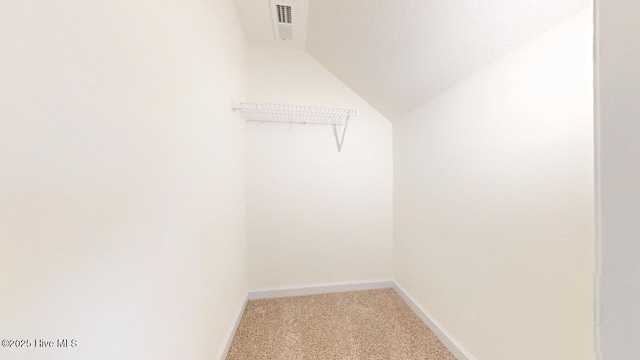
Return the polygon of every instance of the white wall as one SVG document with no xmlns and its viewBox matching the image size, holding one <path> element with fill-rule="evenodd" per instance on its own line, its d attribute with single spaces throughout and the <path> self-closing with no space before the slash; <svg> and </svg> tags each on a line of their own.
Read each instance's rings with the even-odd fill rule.
<svg viewBox="0 0 640 360">
<path fill-rule="evenodd" d="M 245 180 L 245 124 L 230 109 L 230 99 L 243 97 L 246 81 L 246 45 L 231 1 L 35 1 L 3 1 L 0 5 L 0 244 L 0 334 L 2 339 L 78 339 L 77 349 L 0 349 L 1 359 L 213 359 L 223 346 L 223 340 L 246 293 Z"/>
<path fill-rule="evenodd" d="M 593 302 L 592 290 L 594 225 L 591 12 L 587 9 L 400 119 L 394 123 L 395 210 L 394 277 L 479 360 L 593 359 Z"/>
<path fill-rule="evenodd" d="M 332 127 L 327 126 L 247 123 L 247 202 L 249 258 L 249 283 L 251 288 L 384 278 L 390 278 L 392 270 L 392 145 L 391 124 L 338 80 L 304 51 L 251 46 L 249 53 L 249 101 L 304 105 L 351 107 L 360 109 L 360 115 L 350 122 L 342 154 L 338 155 Z"/>
<path fill-rule="evenodd" d="M 597 28 L 598 35 L 597 48 L 597 105 L 599 116 L 596 127 L 599 140 L 597 151 L 599 165 L 597 169 L 599 181 L 600 243 L 600 266 L 599 311 L 601 360 L 634 359 L 638 357 L 637 336 L 640 332 L 640 229 L 637 224 L 640 214 L 640 43 L 638 43 L 640 2 L 614 0 L 610 1 L 598 1 Z"/>
</svg>

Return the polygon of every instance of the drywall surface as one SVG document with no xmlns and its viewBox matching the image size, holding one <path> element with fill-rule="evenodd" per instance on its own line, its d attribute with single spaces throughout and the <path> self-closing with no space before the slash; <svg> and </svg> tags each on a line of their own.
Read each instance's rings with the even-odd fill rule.
<svg viewBox="0 0 640 360">
<path fill-rule="evenodd" d="M 615 1 L 598 1 L 596 23 L 598 35 L 597 48 L 597 105 L 599 116 L 597 127 L 599 142 L 597 150 L 598 161 L 600 230 L 599 253 L 600 263 L 599 310 L 601 360 L 634 359 L 638 357 L 638 335 L 640 331 L 640 230 L 637 223 L 640 218 L 640 45 L 637 36 L 640 32 L 638 17 L 640 13 L 640 2 Z"/>
<path fill-rule="evenodd" d="M 245 126 L 229 107 L 232 97 L 243 97 L 246 81 L 246 44 L 231 1 L 59 1 L 5 1 L 0 4 L 0 183 L 0 338 L 5 339 L 77 340 L 77 348 L 0 348 L 1 359 L 158 359 L 215 359 L 223 346 L 224 339 L 246 294 L 245 164 Z"/>
<path fill-rule="evenodd" d="M 350 122 L 342 154 L 338 154 L 333 129 L 329 126 L 262 123 L 247 123 L 247 209 L 249 258 L 249 283 L 252 288 L 389 278 L 392 270 L 392 145 L 391 124 L 326 70 L 304 51 L 249 46 L 249 101 L 258 102 L 303 105 L 350 107 L 359 109 L 361 114 Z"/>
<path fill-rule="evenodd" d="M 479 360 L 594 359 L 592 290 L 594 229 L 591 11 L 583 11 L 402 118 L 394 122 L 394 232 L 394 278 Z"/>
<path fill-rule="evenodd" d="M 310 0 L 309 9 L 307 51 L 345 83 L 389 119 L 394 121 L 467 77 L 590 5 L 592 0 L 561 0 L 452 1 L 428 0 L 389 1 L 385 0 Z M 252 22 L 248 29 L 259 29 L 259 22 Z"/>
</svg>

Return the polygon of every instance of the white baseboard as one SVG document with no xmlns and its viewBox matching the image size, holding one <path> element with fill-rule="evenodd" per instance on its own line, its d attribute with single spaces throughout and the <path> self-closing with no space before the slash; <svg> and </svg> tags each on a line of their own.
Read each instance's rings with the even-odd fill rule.
<svg viewBox="0 0 640 360">
<path fill-rule="evenodd" d="M 217 359 L 221 360 L 225 360 L 227 356 L 235 335 L 248 301 L 249 299 L 248 294 L 246 294 L 238 309 L 236 310 L 235 315 L 235 320 L 232 324 L 224 340 L 224 347 L 221 349 Z"/>
<path fill-rule="evenodd" d="M 476 358 L 450 333 L 446 329 L 441 323 L 436 320 L 434 316 L 421 306 L 404 288 L 394 281 L 393 288 L 403 299 L 408 305 L 417 315 L 432 331 L 449 350 L 458 360 L 476 360 Z"/>
<path fill-rule="evenodd" d="M 315 284 L 292 286 L 261 288 L 250 290 L 248 296 L 249 300 L 264 299 L 283 297 L 300 296 L 342 292 L 353 291 L 381 289 L 393 287 L 394 283 L 392 279 L 379 279 L 377 280 L 370 280 Z"/>
</svg>

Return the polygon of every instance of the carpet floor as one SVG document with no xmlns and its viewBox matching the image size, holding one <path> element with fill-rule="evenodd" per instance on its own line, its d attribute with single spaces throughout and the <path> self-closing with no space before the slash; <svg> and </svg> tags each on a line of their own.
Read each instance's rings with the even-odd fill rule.
<svg viewBox="0 0 640 360">
<path fill-rule="evenodd" d="M 248 301 L 247 305 L 226 359 L 231 360 L 333 360 L 368 360 L 372 359 L 387 360 L 455 360 L 455 358 L 393 289 L 384 289 Z"/>
</svg>

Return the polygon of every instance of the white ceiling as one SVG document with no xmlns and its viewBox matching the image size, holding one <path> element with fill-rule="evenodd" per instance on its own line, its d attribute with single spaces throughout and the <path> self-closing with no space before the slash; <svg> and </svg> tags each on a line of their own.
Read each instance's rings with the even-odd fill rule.
<svg viewBox="0 0 640 360">
<path fill-rule="evenodd" d="M 297 44 L 288 46 L 306 50 L 322 64 L 390 120 L 397 118 L 426 102 L 431 98 L 456 84 L 485 66 L 590 5 L 593 0 L 295 0 L 300 10 L 296 19 L 302 22 Z M 282 46 L 274 40 L 268 0 L 234 0 L 249 43 Z"/>
</svg>

